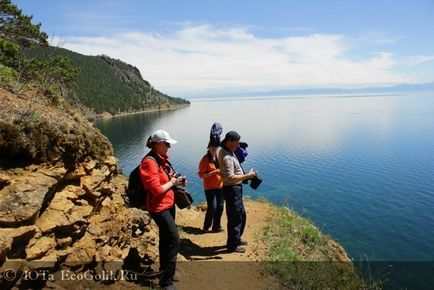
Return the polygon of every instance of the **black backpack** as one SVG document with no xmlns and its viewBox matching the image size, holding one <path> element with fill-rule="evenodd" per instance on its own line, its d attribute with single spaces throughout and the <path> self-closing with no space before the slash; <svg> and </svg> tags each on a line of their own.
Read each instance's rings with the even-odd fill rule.
<svg viewBox="0 0 434 290">
<path fill-rule="evenodd" d="M 143 186 L 140 176 L 140 163 L 131 173 L 129 177 L 128 186 L 126 190 L 126 196 L 127 202 L 129 206 L 141 209 L 145 209 L 146 205 L 147 197 L 147 192 Z M 159 165 L 157 160 L 153 155 L 151 150 L 143 159 L 149 157 L 155 161 Z"/>
</svg>

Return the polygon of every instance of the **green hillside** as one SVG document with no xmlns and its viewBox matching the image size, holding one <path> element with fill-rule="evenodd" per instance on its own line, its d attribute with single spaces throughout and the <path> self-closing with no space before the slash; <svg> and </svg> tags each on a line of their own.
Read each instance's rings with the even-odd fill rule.
<svg viewBox="0 0 434 290">
<path fill-rule="evenodd" d="M 189 101 L 179 98 L 171 97 L 156 90 L 147 81 L 143 79 L 138 69 L 133 66 L 118 60 L 113 59 L 107 56 L 86 56 L 66 49 L 54 47 L 35 47 L 27 49 L 23 52 L 26 58 L 47 58 L 52 56 L 61 55 L 69 57 L 74 65 L 78 67 L 80 70 L 75 91 L 77 96 L 85 106 L 92 108 L 98 113 L 108 112 L 114 114 L 146 110 L 169 108 L 189 104 Z"/>
</svg>

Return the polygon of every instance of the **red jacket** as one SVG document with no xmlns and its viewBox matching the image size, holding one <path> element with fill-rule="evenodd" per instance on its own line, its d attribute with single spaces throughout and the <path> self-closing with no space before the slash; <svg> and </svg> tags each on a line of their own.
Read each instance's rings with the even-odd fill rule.
<svg viewBox="0 0 434 290">
<path fill-rule="evenodd" d="M 160 212 L 170 208 L 174 206 L 174 193 L 172 189 L 167 190 L 169 191 L 163 192 L 162 185 L 166 183 L 170 180 L 166 173 L 160 165 L 152 158 L 147 157 L 143 159 L 140 165 L 140 175 L 142 183 L 145 189 L 148 193 L 146 207 L 149 212 Z M 162 156 L 155 153 L 156 156 L 160 159 L 159 163 L 163 165 L 170 174 L 172 176 L 174 173 L 171 167 L 167 161 L 168 156 Z"/>
</svg>

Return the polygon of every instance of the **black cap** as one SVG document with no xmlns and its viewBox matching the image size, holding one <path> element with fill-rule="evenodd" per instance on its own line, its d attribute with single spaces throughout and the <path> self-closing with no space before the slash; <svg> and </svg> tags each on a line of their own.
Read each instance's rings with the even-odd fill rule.
<svg viewBox="0 0 434 290">
<path fill-rule="evenodd" d="M 224 143 L 230 141 L 236 141 L 240 140 L 241 136 L 235 131 L 230 131 L 226 133 L 225 137 L 221 143 Z"/>
</svg>

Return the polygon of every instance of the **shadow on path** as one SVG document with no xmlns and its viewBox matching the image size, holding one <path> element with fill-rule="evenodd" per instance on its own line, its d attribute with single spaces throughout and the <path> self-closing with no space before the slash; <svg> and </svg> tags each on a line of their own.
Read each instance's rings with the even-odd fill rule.
<svg viewBox="0 0 434 290">
<path fill-rule="evenodd" d="M 192 242 L 190 239 L 182 238 L 181 241 L 181 247 L 179 253 L 185 257 L 190 260 L 208 260 L 213 259 L 217 260 L 224 259 L 217 255 L 222 254 L 227 253 L 226 246 L 222 245 L 223 246 L 202 247 Z"/>
<path fill-rule="evenodd" d="M 204 234 L 209 232 L 203 230 L 199 228 L 188 226 L 181 226 L 182 231 L 186 232 L 186 233 L 195 235 L 199 235 Z"/>
</svg>

